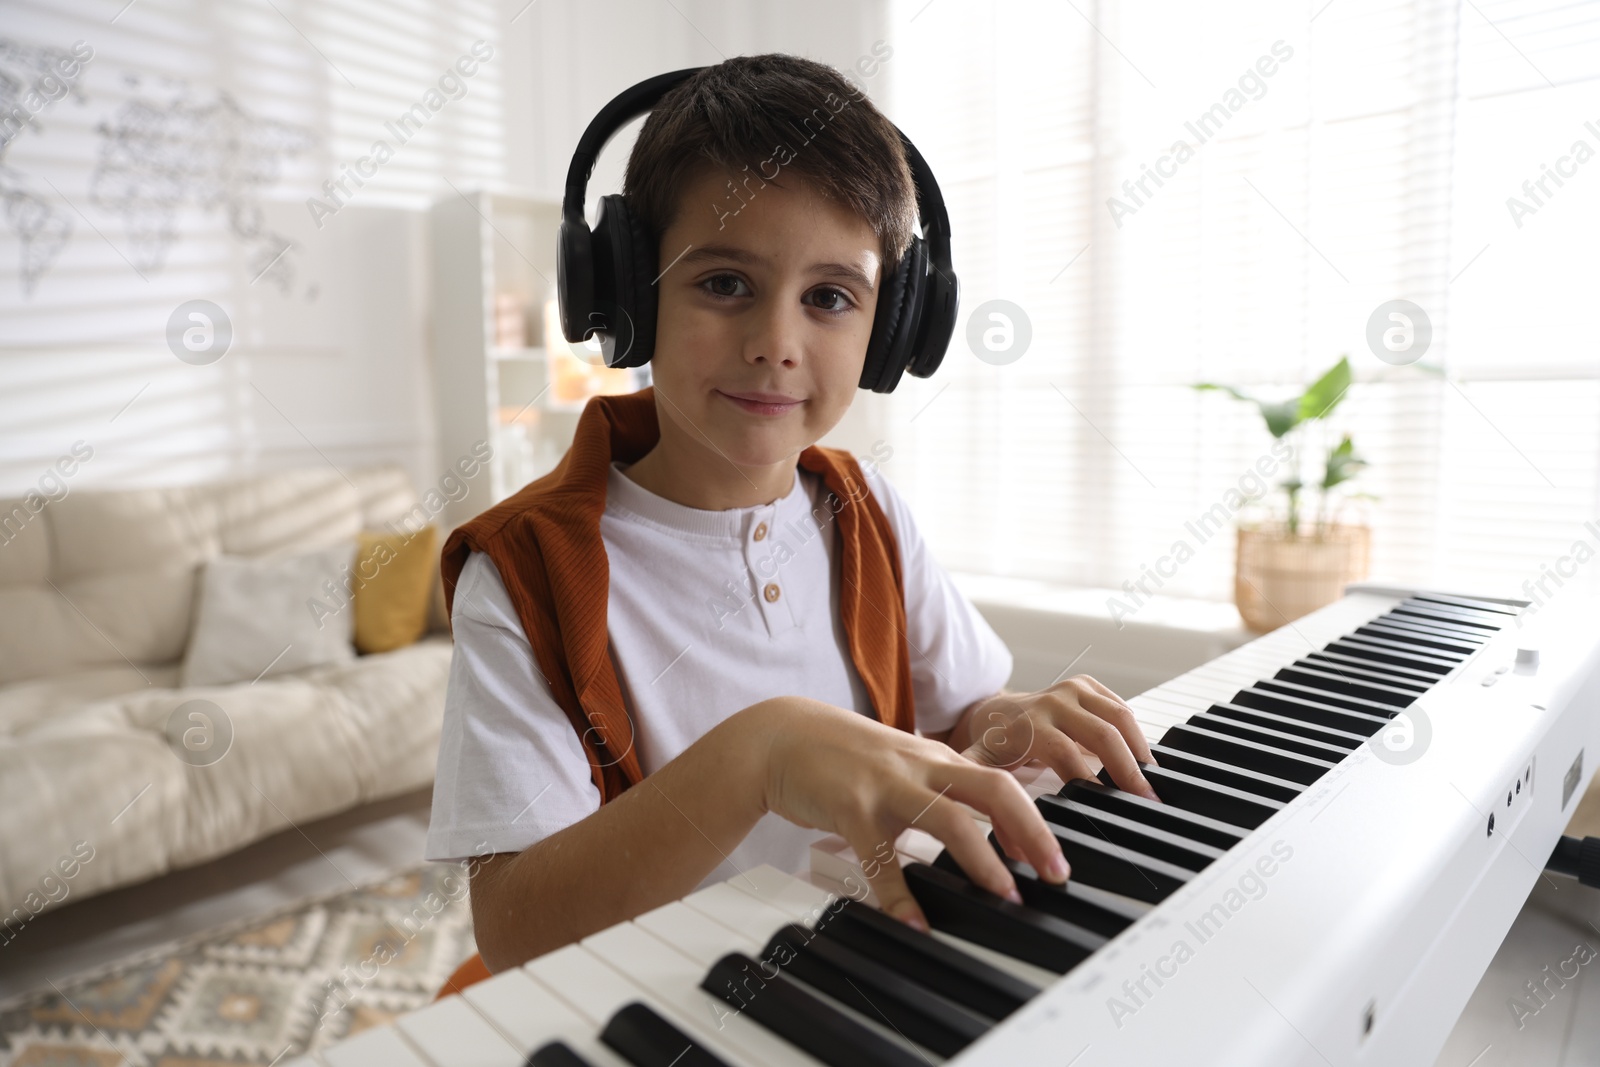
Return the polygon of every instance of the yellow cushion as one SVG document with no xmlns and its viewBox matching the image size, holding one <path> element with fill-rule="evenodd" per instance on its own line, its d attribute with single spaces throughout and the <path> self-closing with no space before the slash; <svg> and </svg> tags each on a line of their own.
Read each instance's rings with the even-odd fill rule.
<svg viewBox="0 0 1600 1067">
<path fill-rule="evenodd" d="M 428 525 L 412 536 L 372 531 L 361 531 L 354 578 L 355 646 L 363 654 L 385 652 L 411 645 L 427 631 L 431 593 L 437 572 L 438 558 L 436 529 Z"/>
</svg>

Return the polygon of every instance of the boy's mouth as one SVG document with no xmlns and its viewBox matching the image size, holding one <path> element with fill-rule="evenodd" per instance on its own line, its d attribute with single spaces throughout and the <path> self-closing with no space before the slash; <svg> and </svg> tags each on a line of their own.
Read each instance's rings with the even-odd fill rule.
<svg viewBox="0 0 1600 1067">
<path fill-rule="evenodd" d="M 798 408 L 804 401 L 798 398 L 789 397 L 782 394 L 754 391 L 739 393 L 731 393 L 715 390 L 720 394 L 742 410 L 750 413 L 764 415 L 780 415 Z"/>
</svg>

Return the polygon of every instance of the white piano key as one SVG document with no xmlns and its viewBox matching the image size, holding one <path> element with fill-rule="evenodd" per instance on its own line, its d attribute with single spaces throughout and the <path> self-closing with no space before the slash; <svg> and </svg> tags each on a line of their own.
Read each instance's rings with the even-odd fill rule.
<svg viewBox="0 0 1600 1067">
<path fill-rule="evenodd" d="M 518 1052 L 495 1027 L 475 1011 L 467 1001 L 458 996 L 450 996 L 395 1019 L 395 1025 L 438 1067 L 521 1067 L 527 1054 Z"/>
<path fill-rule="evenodd" d="M 523 1057 L 550 1041 L 561 1039 L 596 1067 L 626 1067 L 626 1062 L 598 1041 L 599 1028 L 523 971 L 519 969 L 501 973 L 467 988 L 460 996 L 497 1029 Z"/>
<path fill-rule="evenodd" d="M 808 924 L 821 915 L 835 899 L 835 895 L 770 865 L 761 865 L 729 880 L 727 884 L 777 908 L 802 923 Z"/>
<path fill-rule="evenodd" d="M 308 1053 L 292 1060 L 277 1065 L 277 1067 L 326 1067 L 324 1062 L 311 1053 Z"/>
<path fill-rule="evenodd" d="M 753 956 L 758 954 L 765 941 L 741 934 L 680 901 L 675 901 L 637 917 L 634 923 L 707 968 L 728 952 L 737 950 Z M 776 929 L 775 924 L 766 934 Z"/>
<path fill-rule="evenodd" d="M 624 922 L 583 940 L 582 946 L 638 991 L 634 999 L 642 1000 L 711 1052 L 732 1063 L 769 1065 L 773 1067 L 818 1067 L 818 1061 L 742 1014 L 737 1007 L 699 988 L 708 968 L 664 943 L 643 928 Z M 729 932 L 724 953 L 737 950 L 738 937 Z"/>
<path fill-rule="evenodd" d="M 1061 975 L 939 930 L 934 930 L 931 935 L 949 945 L 1018 978 L 1042 989 L 1056 981 Z"/>
<path fill-rule="evenodd" d="M 523 969 L 531 977 L 570 1005 L 596 1027 L 597 1032 L 620 1007 L 640 998 L 636 986 L 617 980 L 616 973 L 579 944 L 571 944 L 527 962 Z"/>
<path fill-rule="evenodd" d="M 1062 779 L 1054 770 L 1044 767 L 1033 781 L 1024 781 L 1024 787 L 1031 799 L 1047 793 L 1053 794 L 1059 791 L 1064 783 Z M 944 847 L 939 842 L 939 848 Z M 937 848 L 933 854 L 937 855 Z"/>
<path fill-rule="evenodd" d="M 1136 720 L 1143 729 L 1163 730 L 1178 722 L 1184 721 L 1202 709 L 1201 707 L 1187 708 L 1171 707 L 1153 699 L 1134 708 Z"/>
<path fill-rule="evenodd" d="M 764 945 L 771 934 L 784 925 L 797 920 L 793 916 L 751 895 L 734 889 L 730 880 L 700 890 L 683 899 L 685 905 L 741 936 Z"/>
<path fill-rule="evenodd" d="M 932 864 L 944 849 L 944 843 L 933 835 L 917 828 L 911 827 L 904 831 L 896 843 L 896 850 L 911 861 Z M 1034 784 L 1052 793 L 1060 789 L 1061 781 L 1052 771 L 1048 776 L 1041 776 Z"/>
<path fill-rule="evenodd" d="M 1134 699 L 1130 705 L 1141 722 L 1147 716 L 1152 718 L 1182 715 L 1186 717 L 1203 711 L 1216 701 L 1170 689 L 1153 690 Z"/>
<path fill-rule="evenodd" d="M 1206 695 L 1223 694 L 1255 680 L 1265 673 L 1294 660 L 1298 656 L 1253 655 L 1249 657 L 1228 661 L 1217 661 L 1181 675 L 1163 684 L 1157 689 L 1184 687 L 1191 691 Z"/>
<path fill-rule="evenodd" d="M 320 1055 L 329 1067 L 435 1067 L 404 1039 L 400 1031 L 388 1024 L 369 1029 L 347 1040 L 323 1050 Z"/>
</svg>

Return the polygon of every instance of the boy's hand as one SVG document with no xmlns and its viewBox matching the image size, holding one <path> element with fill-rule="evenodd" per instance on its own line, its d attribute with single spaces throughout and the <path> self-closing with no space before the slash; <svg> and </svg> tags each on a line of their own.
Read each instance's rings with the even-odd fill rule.
<svg viewBox="0 0 1600 1067">
<path fill-rule="evenodd" d="M 1042 760 L 1066 782 L 1074 778 L 1093 778 L 1082 749 L 1097 755 L 1120 789 L 1158 799 L 1137 765 L 1156 761 L 1131 710 L 1112 690 L 1085 674 L 1056 683 L 1042 692 L 1021 694 L 1003 693 L 974 706 L 968 713 L 964 733 L 959 728 L 952 733 L 971 742 L 962 754 L 987 766 L 1015 769 L 1034 759 Z"/>
<path fill-rule="evenodd" d="M 1057 840 L 1016 779 L 1006 771 L 964 758 L 946 744 L 890 727 L 858 713 L 806 698 L 790 697 L 768 701 L 747 710 L 760 713 L 759 728 L 768 739 L 765 808 L 799 825 L 841 834 L 855 850 L 884 911 L 925 931 L 928 924 L 902 876 L 893 845 L 902 831 L 913 825 L 939 838 L 977 885 L 1020 903 L 1014 880 L 986 838 L 984 828 L 956 800 L 987 813 L 1008 854 L 1032 865 L 1045 880 L 1060 884 L 1068 870 Z"/>
</svg>

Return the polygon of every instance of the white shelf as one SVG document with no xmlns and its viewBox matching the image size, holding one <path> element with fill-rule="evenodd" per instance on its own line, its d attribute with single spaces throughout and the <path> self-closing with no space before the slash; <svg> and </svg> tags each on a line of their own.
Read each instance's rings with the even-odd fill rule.
<svg viewBox="0 0 1600 1067">
<path fill-rule="evenodd" d="M 498 362 L 507 361 L 522 361 L 543 363 L 546 359 L 546 349 L 542 347 L 526 347 L 512 348 L 496 347 L 490 349 L 490 358 Z"/>
<path fill-rule="evenodd" d="M 618 387 L 619 381 L 573 374 L 564 353 L 547 352 L 546 339 L 560 335 L 545 332 L 556 269 L 556 244 L 560 221 L 560 200 L 518 194 L 498 187 L 440 199 L 431 210 L 434 263 L 434 375 L 441 471 L 453 470 L 461 457 L 483 452 L 481 441 L 493 447 L 488 479 L 475 479 L 470 493 L 447 510 L 445 520 L 456 526 L 551 470 L 567 450 L 589 391 Z M 535 344 L 505 347 L 494 342 L 501 336 L 524 336 Z M 647 384 L 647 376 L 634 374 L 630 390 Z M 556 382 L 569 397 L 556 399 Z M 496 329 L 507 318 L 507 333 Z"/>
<path fill-rule="evenodd" d="M 434 378 L 441 472 L 455 469 L 458 458 L 481 451 L 485 443 L 493 450 L 486 475 L 475 478 L 466 497 L 451 504 L 444 519 L 456 526 L 550 470 L 569 444 L 575 421 L 548 406 L 547 352 L 537 344 L 513 347 L 496 346 L 497 317 L 506 312 L 525 316 L 530 341 L 541 342 L 542 311 L 556 273 L 556 240 L 560 219 L 559 200 L 520 195 L 499 188 L 443 198 L 430 209 L 434 262 Z M 515 308 L 500 306 L 508 293 Z"/>
</svg>

